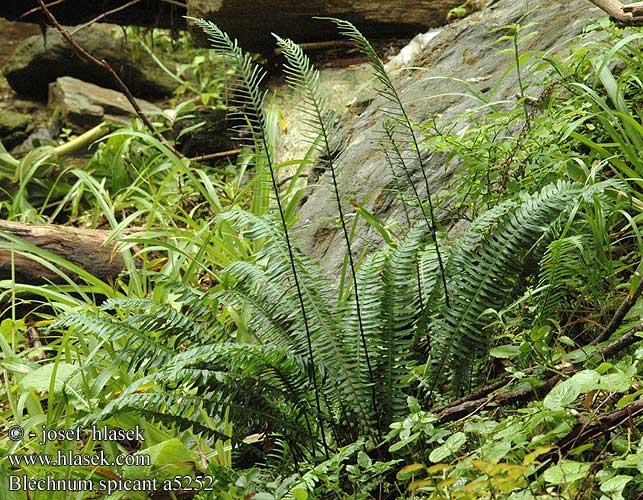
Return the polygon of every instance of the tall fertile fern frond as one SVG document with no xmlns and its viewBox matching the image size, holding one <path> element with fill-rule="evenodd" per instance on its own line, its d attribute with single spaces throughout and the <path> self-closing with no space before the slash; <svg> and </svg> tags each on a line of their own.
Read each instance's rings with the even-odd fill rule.
<svg viewBox="0 0 643 500">
<path fill-rule="evenodd" d="M 535 266 L 546 245 L 536 245 L 549 237 L 550 226 L 566 211 L 582 200 L 602 191 L 612 183 L 607 181 L 586 187 L 574 182 L 559 181 L 544 188 L 538 193 L 524 196 L 518 200 L 505 202 L 486 213 L 481 219 L 473 223 L 452 252 L 446 269 L 449 287 L 453 292 L 451 303 L 432 310 L 433 315 L 429 321 L 431 342 L 430 355 L 426 365 L 428 379 L 432 389 L 448 381 L 455 392 L 460 392 L 470 379 L 470 374 L 476 362 L 486 355 L 489 339 L 484 329 L 486 322 L 483 316 L 484 311 L 490 307 L 499 308 L 507 304 L 515 295 L 521 284 L 521 278 L 528 270 L 530 263 Z"/>
<path fill-rule="evenodd" d="M 268 147 L 269 142 L 267 136 L 266 118 L 264 107 L 266 91 L 261 89 L 261 84 L 265 77 L 265 71 L 259 66 L 254 63 L 250 54 L 244 52 L 239 46 L 237 40 L 233 40 L 230 36 L 213 23 L 202 19 L 188 18 L 206 33 L 214 51 L 224 57 L 231 67 L 226 83 L 231 95 L 229 104 L 231 108 L 230 118 L 236 121 L 236 127 L 249 131 L 253 146 L 258 154 L 254 156 L 258 159 L 264 159 L 272 154 Z"/>
<path fill-rule="evenodd" d="M 269 146 L 267 122 L 264 106 L 265 92 L 260 89 L 261 82 L 265 76 L 265 72 L 252 62 L 251 57 L 240 49 L 236 40 L 234 41 L 224 32 L 214 24 L 200 19 L 193 19 L 197 26 L 201 27 L 208 36 L 213 46 L 214 50 L 229 58 L 233 65 L 234 72 L 238 74 L 235 87 L 236 103 L 240 108 L 239 112 L 242 120 L 246 121 L 250 127 L 257 155 L 266 163 L 269 173 L 289 257 L 291 272 L 294 283 L 307 337 L 308 351 L 311 362 L 314 357 L 308 317 L 297 272 L 294 251 L 290 236 L 274 168 L 272 152 Z M 321 407 L 318 384 L 315 372 L 311 371 L 317 402 L 317 413 L 321 415 Z M 328 449 L 324 428 L 320 424 L 325 452 L 328 456 Z"/>
<path fill-rule="evenodd" d="M 422 176 L 426 194 L 428 208 L 427 212 L 413 182 L 410 183 L 425 220 L 431 231 L 442 278 L 445 301 L 449 303 L 449 293 L 442 259 L 438 242 L 435 214 L 424 158 L 420 147 L 418 135 L 395 86 L 389 76 L 382 61 L 371 44 L 353 24 L 344 20 L 328 18 L 337 25 L 341 34 L 352 40 L 360 51 L 367 56 L 370 65 L 380 85 L 376 90 L 381 97 L 387 102 L 380 110 L 389 118 L 385 122 L 385 132 L 389 142 L 395 151 L 395 155 L 388 155 L 389 158 L 393 158 L 405 171 L 409 179 L 409 159 L 405 158 L 403 146 L 409 142 L 412 149 L 410 153 L 414 159 Z M 392 175 L 396 176 L 395 170 Z"/>
<path fill-rule="evenodd" d="M 325 100 L 321 95 L 319 87 L 320 73 L 313 68 L 308 58 L 300 47 L 292 41 L 275 35 L 286 59 L 285 70 L 287 82 L 302 94 L 303 99 L 300 108 L 308 118 L 304 121 L 312 133 L 311 144 L 319 144 L 320 157 L 325 159 L 327 167 L 331 174 L 334 193 L 347 252 L 348 262 L 353 284 L 356 317 L 366 364 L 371 384 L 375 382 L 362 317 L 359 290 L 356 273 L 356 266 L 353 258 L 350 239 L 338 185 L 334 151 L 331 149 L 332 113 L 327 112 Z M 317 141 L 317 137 L 321 137 L 321 141 Z"/>
</svg>

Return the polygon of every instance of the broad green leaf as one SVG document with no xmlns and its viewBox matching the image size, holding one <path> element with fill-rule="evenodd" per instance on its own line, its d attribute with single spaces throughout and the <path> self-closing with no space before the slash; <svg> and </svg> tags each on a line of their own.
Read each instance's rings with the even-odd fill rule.
<svg viewBox="0 0 643 500">
<path fill-rule="evenodd" d="M 372 463 L 371 459 L 367 454 L 362 451 L 360 451 L 357 456 L 357 462 L 360 467 L 365 468 L 370 467 Z"/>
<path fill-rule="evenodd" d="M 297 487 L 291 491 L 292 494 L 295 498 L 295 500 L 307 500 L 308 498 L 308 494 L 307 490 L 301 487 Z"/>
<path fill-rule="evenodd" d="M 511 359 L 517 357 L 520 353 L 520 347 L 515 345 L 504 345 L 496 347 L 490 350 L 490 355 L 495 358 L 507 359 Z"/>
<path fill-rule="evenodd" d="M 543 478 L 547 483 L 560 485 L 563 484 L 570 484 L 578 480 L 583 479 L 587 476 L 590 467 L 590 463 L 584 463 L 568 460 L 564 460 L 559 464 L 548 468 L 543 474 Z"/>
<path fill-rule="evenodd" d="M 157 478 L 158 480 L 171 479 L 177 476 L 192 475 L 195 469 L 195 460 L 191 451 L 178 439 L 173 438 L 153 446 L 141 450 L 133 455 L 145 455 L 149 457 L 150 462 L 150 466 L 127 466 L 123 468 L 123 478 L 128 479 L 150 479 Z"/>
<path fill-rule="evenodd" d="M 607 480 L 600 485 L 600 490 L 604 493 L 608 495 L 611 500 L 623 500 L 623 491 L 628 483 L 634 478 L 627 475 L 618 475 Z"/>
<path fill-rule="evenodd" d="M 56 363 L 50 363 L 39 368 L 28 374 L 20 380 L 20 387 L 25 391 L 35 391 L 44 392 L 49 390 L 51 381 Z M 63 389 L 67 382 L 78 369 L 78 366 L 63 362 L 59 362 L 57 367 L 56 378 L 53 392 L 58 393 Z"/>
<path fill-rule="evenodd" d="M 462 446 L 466 443 L 466 435 L 462 432 L 457 432 L 449 437 L 443 445 L 433 450 L 429 456 L 429 460 L 434 463 L 439 463 L 459 451 Z"/>
<path fill-rule="evenodd" d="M 409 479 L 410 477 L 418 475 L 420 473 L 425 471 L 425 464 L 415 463 L 408 465 L 404 466 L 397 474 L 397 480 L 403 481 Z"/>
<path fill-rule="evenodd" d="M 583 370 L 570 378 L 557 384 L 544 399 L 543 404 L 546 409 L 557 410 L 570 406 L 581 394 L 594 390 L 599 389 L 599 384 L 601 377 L 598 373 L 592 370 Z"/>
</svg>

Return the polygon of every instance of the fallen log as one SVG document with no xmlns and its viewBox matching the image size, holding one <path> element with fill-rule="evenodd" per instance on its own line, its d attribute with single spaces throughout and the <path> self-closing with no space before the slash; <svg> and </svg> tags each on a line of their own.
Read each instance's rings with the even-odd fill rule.
<svg viewBox="0 0 643 500">
<path fill-rule="evenodd" d="M 16 282 L 35 285 L 66 282 L 61 275 L 35 261 L 18 248 L 19 244 L 13 244 L 14 252 L 10 241 L 14 237 L 64 259 L 85 270 L 103 281 L 111 282 L 125 269 L 125 261 L 116 248 L 115 242 L 106 243 L 112 232 L 108 230 L 84 229 L 58 225 L 40 224 L 29 224 L 0 220 L 0 280 L 15 278 Z M 70 275 L 65 270 L 60 271 Z"/>
<path fill-rule="evenodd" d="M 312 18 L 316 16 L 338 17 L 352 22 L 368 37 L 374 39 L 379 38 L 412 37 L 431 28 L 446 24 L 449 10 L 463 4 L 463 0 L 417 0 L 413 2 L 406 0 L 345 0 L 341 1 L 311 0 L 303 2 L 299 0 L 256 0 L 252 3 L 235 0 L 188 0 L 188 15 L 213 22 L 239 40 L 241 46 L 247 49 L 262 51 L 271 51 L 276 47 L 272 32 L 292 39 L 297 42 L 318 42 L 338 39 L 337 29 L 332 22 Z M 198 45 L 210 46 L 199 28 L 191 28 L 192 34 Z"/>
</svg>

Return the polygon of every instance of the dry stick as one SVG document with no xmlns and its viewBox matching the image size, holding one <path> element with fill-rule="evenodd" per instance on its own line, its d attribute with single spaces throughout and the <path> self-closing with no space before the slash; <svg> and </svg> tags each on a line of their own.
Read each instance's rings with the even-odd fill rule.
<svg viewBox="0 0 643 500">
<path fill-rule="evenodd" d="M 623 301 L 612 318 L 610 322 L 600 335 L 595 338 L 591 343 L 593 345 L 600 343 L 608 339 L 622 323 L 626 315 L 634 305 L 643 292 L 643 279 L 641 279 L 634 292 Z"/>
<path fill-rule="evenodd" d="M 543 385 L 535 388 L 527 387 L 494 396 L 490 396 L 475 400 L 469 400 L 457 405 L 450 405 L 433 411 L 438 414 L 439 422 L 447 422 L 457 420 L 475 413 L 489 404 L 500 406 L 505 406 L 523 401 L 530 401 L 550 390 L 560 379 L 562 375 L 569 376 L 581 370 L 582 366 L 574 365 L 564 369 L 559 373 L 545 380 Z M 641 340 L 637 334 L 643 330 L 643 324 L 633 329 L 618 339 L 604 347 L 595 351 L 591 356 L 599 356 L 604 359 L 610 358 L 624 349 Z"/>
<path fill-rule="evenodd" d="M 594 441 L 617 428 L 631 422 L 632 418 L 643 414 L 643 400 L 638 400 L 612 412 L 608 413 L 597 419 L 596 423 L 589 425 L 587 423 L 577 425 L 560 443 L 555 450 L 542 456 L 540 461 L 545 462 L 548 458 L 553 458 L 553 454 L 560 454 L 565 453 L 583 443 Z"/>
<path fill-rule="evenodd" d="M 209 154 L 189 158 L 190 162 L 191 161 L 199 162 L 212 159 L 224 158 L 237 155 L 241 153 L 242 149 L 234 149 L 231 150 L 220 152 Z"/>
<path fill-rule="evenodd" d="M 301 43 L 297 44 L 304 50 L 312 51 L 317 50 L 321 50 L 337 48 L 354 48 L 354 43 L 349 40 L 332 40 L 329 41 Z M 279 47 L 274 50 L 275 55 L 279 55 L 283 54 L 283 48 Z"/>
<path fill-rule="evenodd" d="M 20 16 L 21 19 L 27 17 L 36 13 L 42 10 L 42 7 L 39 6 L 27 11 Z M 51 7 L 65 2 L 67 0 L 57 0 L 45 5 L 48 7 Z"/>
<path fill-rule="evenodd" d="M 136 113 L 146 126 L 161 143 L 179 158 L 184 158 L 184 155 L 167 142 L 165 138 L 158 131 L 146 115 L 144 114 L 136 100 L 131 93 L 129 89 L 109 63 L 105 60 L 99 60 L 87 51 L 74 40 L 48 9 L 43 0 L 38 0 L 41 9 L 45 15 L 67 41 L 79 57 L 104 69 L 109 72 L 121 90 Z"/>
<path fill-rule="evenodd" d="M 186 3 L 182 3 L 178 1 L 174 0 L 159 0 L 160 2 L 165 3 L 183 8 L 187 8 L 187 4 Z"/>
<path fill-rule="evenodd" d="M 109 16 L 122 10 L 124 10 L 136 4 L 141 2 L 143 0 L 132 0 L 125 4 L 111 10 L 103 13 L 87 22 L 75 28 L 70 34 L 72 37 L 80 31 Z"/>
</svg>

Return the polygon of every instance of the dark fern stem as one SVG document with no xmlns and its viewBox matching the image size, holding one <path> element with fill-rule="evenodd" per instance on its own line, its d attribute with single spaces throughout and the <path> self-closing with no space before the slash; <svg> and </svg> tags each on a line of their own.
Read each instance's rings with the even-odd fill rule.
<svg viewBox="0 0 643 500">
<path fill-rule="evenodd" d="M 352 277 L 359 331 L 372 390 L 373 414 L 377 416 L 375 381 L 365 333 L 363 323 L 355 264 L 351 249 L 351 243 L 338 184 L 335 161 L 342 149 L 332 147 L 328 124 L 331 117 L 325 113 L 323 100 L 320 96 L 318 91 L 319 73 L 311 66 L 310 61 L 299 46 L 290 40 L 274 35 L 279 45 L 284 51 L 287 63 L 285 67 L 287 79 L 293 88 L 304 92 L 304 110 L 310 114 L 314 124 L 310 123 L 313 130 L 321 135 L 323 142 L 321 146 L 323 159 L 330 172 L 344 240 L 346 245 L 350 271 Z M 377 431 L 379 436 L 380 430 L 378 425 Z"/>
<path fill-rule="evenodd" d="M 383 113 L 393 118 L 394 122 L 398 123 L 405 129 L 404 133 L 405 139 L 411 139 L 413 149 L 417 157 L 418 165 L 422 175 L 427 195 L 428 213 L 427 215 L 418 194 L 418 201 L 429 226 L 433 239 L 440 270 L 446 306 L 450 307 L 450 303 L 444 264 L 440 251 L 435 220 L 435 213 L 428 178 L 417 135 L 397 90 L 390 79 L 384 65 L 371 44 L 353 24 L 347 21 L 331 18 L 326 18 L 335 23 L 338 27 L 342 35 L 346 36 L 354 42 L 358 49 L 366 55 L 378 81 L 382 86 L 377 90 L 378 94 L 392 105 L 392 109 L 383 109 Z"/>
<path fill-rule="evenodd" d="M 318 424 L 320 429 L 325 455 L 329 458 L 329 449 L 325 433 L 321 408 L 319 387 L 316 375 L 311 333 L 300 281 L 298 276 L 294 251 L 289 233 L 274 169 L 273 161 L 267 139 L 265 112 L 263 106 L 265 94 L 259 90 L 259 85 L 266 73 L 253 63 L 248 55 L 243 53 L 236 41 L 232 41 L 229 36 L 214 24 L 200 19 L 193 19 L 197 25 L 203 29 L 209 37 L 215 48 L 230 56 L 238 69 L 241 86 L 241 105 L 245 104 L 250 110 L 251 116 L 246 116 L 245 110 L 241 111 L 242 117 L 250 126 L 254 141 L 260 145 L 270 173 L 272 186 L 274 191 L 278 210 L 287 246 L 288 254 L 298 299 L 306 332 L 308 352 L 312 368 L 311 373 L 318 415 Z"/>
</svg>

